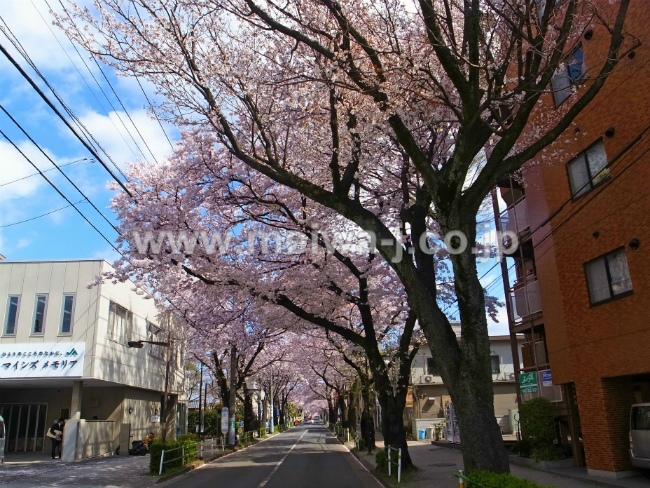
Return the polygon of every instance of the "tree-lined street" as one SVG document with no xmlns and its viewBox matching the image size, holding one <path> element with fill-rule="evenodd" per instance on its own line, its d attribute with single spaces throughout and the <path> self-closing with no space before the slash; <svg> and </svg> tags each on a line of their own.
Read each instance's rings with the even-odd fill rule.
<svg viewBox="0 0 650 488">
<path fill-rule="evenodd" d="M 167 486 L 177 488 L 204 488 L 216 486 L 227 488 L 251 487 L 256 488 L 381 488 L 377 481 L 332 434 L 326 427 L 315 425 L 294 428 L 271 438 L 243 451 L 232 454 L 196 470 L 188 476 L 165 484 Z"/>
</svg>

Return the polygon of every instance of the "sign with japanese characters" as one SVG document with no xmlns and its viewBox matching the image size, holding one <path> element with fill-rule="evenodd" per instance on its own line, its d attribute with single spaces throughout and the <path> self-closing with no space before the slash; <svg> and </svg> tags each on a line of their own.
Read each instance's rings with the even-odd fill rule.
<svg viewBox="0 0 650 488">
<path fill-rule="evenodd" d="M 538 391 L 537 378 L 536 372 L 527 372 L 525 373 L 520 373 L 519 377 L 520 393 L 535 393 Z"/>
<path fill-rule="evenodd" d="M 553 386 L 551 370 L 550 369 L 548 370 L 543 370 L 541 371 L 542 375 L 542 383 L 544 387 L 551 387 Z"/>
<path fill-rule="evenodd" d="M 0 379 L 19 378 L 79 377 L 83 376 L 83 364 L 85 348 L 85 343 L 22 343 L 20 344 L 0 344 Z"/>
</svg>

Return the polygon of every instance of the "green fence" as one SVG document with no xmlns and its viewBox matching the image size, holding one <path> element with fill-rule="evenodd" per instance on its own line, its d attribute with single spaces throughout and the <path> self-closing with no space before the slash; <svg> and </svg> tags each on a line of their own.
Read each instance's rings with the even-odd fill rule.
<svg viewBox="0 0 650 488">
<path fill-rule="evenodd" d="M 197 457 L 197 443 L 192 441 L 175 441 L 167 443 L 152 443 L 150 450 L 150 471 L 160 475 L 165 471 L 176 469 L 184 466 L 195 461 Z"/>
</svg>

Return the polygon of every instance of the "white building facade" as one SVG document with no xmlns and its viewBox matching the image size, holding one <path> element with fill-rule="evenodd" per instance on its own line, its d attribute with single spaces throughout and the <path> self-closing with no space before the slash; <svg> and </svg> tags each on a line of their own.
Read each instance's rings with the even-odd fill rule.
<svg viewBox="0 0 650 488">
<path fill-rule="evenodd" d="M 142 439 L 149 431 L 159 435 L 166 424 L 168 440 L 185 431 L 186 422 L 183 342 L 172 333 L 172 347 L 146 345 L 142 349 L 128 347 L 128 342 L 142 340 L 167 341 L 168 331 L 159 324 L 159 312 L 153 301 L 135 292 L 133 283 L 106 282 L 89 288 L 87 284 L 112 267 L 100 259 L 50 262 L 0 262 L 0 411 L 7 427 L 6 454 L 47 451 L 50 447 L 44 432 L 60 417 L 67 419 L 64 437 L 64 460 L 75 460 L 91 456 L 117 452 L 127 454 L 131 441 Z M 160 418 L 168 358 L 170 367 L 166 418 Z"/>
<path fill-rule="evenodd" d="M 438 372 L 429 347 L 425 346 L 420 348 L 412 363 L 411 376 L 411 393 L 409 401 L 411 409 L 409 413 L 414 437 L 417 437 L 418 430 L 425 429 L 444 422 L 446 408 L 451 400 L 448 392 Z M 517 387 L 510 336 L 490 336 L 490 358 L 493 382 L 495 415 L 503 433 L 508 434 L 513 433 L 513 416 L 517 411 Z M 524 340 L 523 336 L 517 347 L 521 349 Z M 456 333 L 460 338 L 460 329 Z"/>
</svg>

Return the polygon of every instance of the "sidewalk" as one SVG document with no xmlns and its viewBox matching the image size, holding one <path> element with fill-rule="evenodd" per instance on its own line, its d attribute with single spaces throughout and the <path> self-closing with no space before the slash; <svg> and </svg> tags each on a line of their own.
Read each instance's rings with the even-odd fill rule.
<svg viewBox="0 0 650 488">
<path fill-rule="evenodd" d="M 0 465 L 0 487 L 28 487 L 32 488 L 41 487 L 74 487 L 78 488 L 95 487 L 102 487 L 107 488 L 122 487 L 145 488 L 153 486 L 157 478 L 149 475 L 148 471 L 149 455 L 145 456 L 113 456 L 94 458 L 81 461 L 65 463 L 57 460 L 41 462 L 30 458 L 26 463 L 16 459 L 11 462 Z"/>
<path fill-rule="evenodd" d="M 381 475 L 380 479 L 385 485 L 394 487 L 403 486 L 410 488 L 422 488 L 434 486 L 438 488 L 456 488 L 460 485 L 458 479 L 452 474 L 463 468 L 463 462 L 461 452 L 455 449 L 431 445 L 429 441 L 408 441 L 409 452 L 412 460 L 419 471 L 406 474 L 398 486 L 395 475 L 390 481 L 386 475 Z M 544 471 L 511 465 L 511 472 L 518 477 L 530 479 L 544 485 L 548 485 L 559 488 L 615 487 L 634 488 L 650 488 L 650 481 L 642 477 L 629 478 L 620 480 L 614 480 L 603 478 L 587 478 L 586 469 L 574 468 Z M 375 456 L 375 451 L 369 456 L 366 451 L 362 453 L 355 452 L 356 456 L 371 470 L 376 469 Z M 383 448 L 384 444 L 378 432 L 376 444 L 378 448 Z"/>
</svg>

